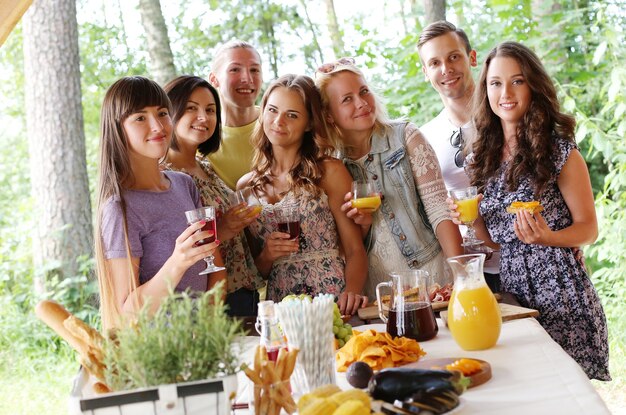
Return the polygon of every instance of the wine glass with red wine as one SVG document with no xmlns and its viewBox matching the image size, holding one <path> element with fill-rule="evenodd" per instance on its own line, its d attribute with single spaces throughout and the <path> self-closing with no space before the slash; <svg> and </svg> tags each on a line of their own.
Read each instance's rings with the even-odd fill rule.
<svg viewBox="0 0 626 415">
<path fill-rule="evenodd" d="M 274 211 L 278 232 L 288 233 L 290 236 L 290 240 L 298 240 L 300 233 L 300 218 L 298 206 L 296 203 L 292 203 L 278 206 L 275 206 Z"/>
<path fill-rule="evenodd" d="M 212 231 L 213 235 L 207 238 L 199 240 L 194 244 L 197 246 L 201 246 L 215 241 L 217 237 L 216 220 L 216 213 L 214 207 L 204 207 L 187 211 L 185 213 L 187 221 L 190 225 L 199 221 L 204 220 L 206 221 L 205 225 L 197 232 L 206 231 Z M 200 272 L 199 275 L 203 275 L 223 270 L 226 269 L 223 267 L 217 266 L 213 263 L 214 259 L 214 255 L 209 255 L 203 259 L 207 265 L 206 269 Z"/>
</svg>

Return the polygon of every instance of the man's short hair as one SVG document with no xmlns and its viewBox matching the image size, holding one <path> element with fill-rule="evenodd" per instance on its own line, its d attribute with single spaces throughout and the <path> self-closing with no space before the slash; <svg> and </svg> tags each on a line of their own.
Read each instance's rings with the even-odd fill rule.
<svg viewBox="0 0 626 415">
<path fill-rule="evenodd" d="M 451 23 L 441 19 L 440 21 L 434 22 L 428 25 L 420 34 L 417 46 L 418 50 L 427 42 L 432 39 L 448 33 L 455 33 L 462 41 L 465 46 L 468 55 L 472 49 L 467 34 L 463 30 L 458 28 Z"/>
</svg>

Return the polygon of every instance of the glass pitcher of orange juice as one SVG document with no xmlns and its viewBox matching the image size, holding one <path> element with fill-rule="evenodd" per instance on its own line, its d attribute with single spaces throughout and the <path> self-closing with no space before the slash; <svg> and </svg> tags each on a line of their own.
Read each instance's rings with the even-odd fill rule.
<svg viewBox="0 0 626 415">
<path fill-rule="evenodd" d="M 495 345 L 499 337 L 502 323 L 500 310 L 494 295 L 486 284 L 483 273 L 484 253 L 458 256 L 447 259 L 455 278 L 453 291 L 448 306 L 448 326 L 455 341 L 461 348 L 468 351 L 489 349 Z"/>
</svg>

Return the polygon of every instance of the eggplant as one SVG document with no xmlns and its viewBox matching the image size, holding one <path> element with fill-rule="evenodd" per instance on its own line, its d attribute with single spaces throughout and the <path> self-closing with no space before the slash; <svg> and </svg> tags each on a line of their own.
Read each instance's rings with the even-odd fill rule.
<svg viewBox="0 0 626 415">
<path fill-rule="evenodd" d="M 410 398 L 402 402 L 396 401 L 394 405 L 399 406 L 406 410 L 415 414 L 425 415 L 426 414 L 443 414 L 455 408 L 459 405 L 459 398 L 457 394 L 451 391 L 437 391 L 429 393 L 423 392 L 415 394 Z"/>
<path fill-rule="evenodd" d="M 460 372 L 456 371 L 451 372 L 449 371 L 414 369 L 402 368 L 391 368 L 381 370 L 373 376 L 368 385 L 369 392 L 373 399 L 379 399 L 391 403 L 397 400 L 403 401 L 407 398 L 421 391 L 428 393 L 443 391 L 450 391 L 460 395 L 469 385 L 469 378 L 465 378 Z"/>
<path fill-rule="evenodd" d="M 393 405 L 388 403 L 384 402 L 381 406 L 380 410 L 383 414 L 388 415 L 413 415 L 413 413 Z"/>
</svg>

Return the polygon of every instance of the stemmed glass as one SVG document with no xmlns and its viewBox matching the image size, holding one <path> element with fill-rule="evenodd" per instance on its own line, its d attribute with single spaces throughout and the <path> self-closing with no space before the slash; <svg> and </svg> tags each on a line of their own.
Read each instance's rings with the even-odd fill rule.
<svg viewBox="0 0 626 415">
<path fill-rule="evenodd" d="M 263 208 L 260 202 L 256 196 L 252 188 L 248 187 L 244 188 L 236 191 L 230 195 L 229 199 L 231 206 L 235 206 L 239 204 L 246 203 L 248 207 L 252 208 L 250 215 L 253 216 L 261 213 Z M 239 213 L 246 208 L 242 208 L 238 213 Z"/>
<path fill-rule="evenodd" d="M 380 194 L 376 189 L 375 182 L 370 180 L 358 180 L 352 182 L 352 187 L 351 189 L 353 198 L 351 202 L 352 207 L 362 210 L 373 212 L 377 210 L 381 203 L 381 198 Z"/>
<path fill-rule="evenodd" d="M 475 234 L 474 223 L 478 217 L 478 196 L 477 189 L 475 186 L 471 186 L 464 189 L 450 191 L 451 196 L 457 206 L 456 211 L 460 214 L 459 219 L 467 228 L 467 232 L 463 239 L 463 247 L 472 247 L 484 243 L 484 241 L 477 239 Z"/>
<path fill-rule="evenodd" d="M 213 235 L 207 238 L 199 240 L 194 244 L 197 246 L 201 246 L 215 241 L 217 237 L 216 218 L 215 207 L 204 207 L 187 211 L 185 213 L 187 221 L 190 225 L 199 221 L 204 220 L 206 221 L 205 225 L 197 232 L 206 231 L 212 231 Z M 206 269 L 200 272 L 199 275 L 203 275 L 223 270 L 226 268 L 217 266 L 213 263 L 214 259 L 214 255 L 209 255 L 203 259 L 207 265 Z"/>
</svg>

